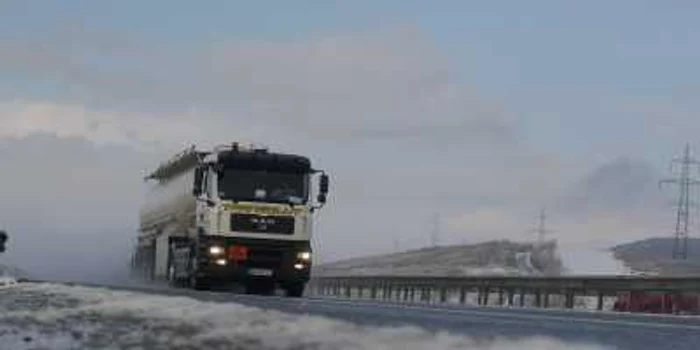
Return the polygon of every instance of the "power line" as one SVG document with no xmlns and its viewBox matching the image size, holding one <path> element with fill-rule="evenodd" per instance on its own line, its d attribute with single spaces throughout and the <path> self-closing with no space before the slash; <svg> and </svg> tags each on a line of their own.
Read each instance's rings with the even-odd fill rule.
<svg viewBox="0 0 700 350">
<path fill-rule="evenodd" d="M 666 184 L 675 184 L 679 186 L 679 192 L 677 204 L 677 213 L 675 229 L 675 236 L 672 256 L 674 260 L 683 260 L 687 259 L 688 253 L 688 237 L 690 222 L 690 218 L 691 194 L 692 196 L 691 187 L 700 185 L 700 181 L 691 177 L 691 167 L 694 165 L 699 166 L 700 162 L 691 157 L 690 150 L 690 145 L 686 144 L 682 158 L 673 158 L 671 165 L 673 170 L 673 164 L 679 163 L 681 166 L 680 172 L 677 178 L 664 179 L 659 182 L 659 186 Z"/>
</svg>

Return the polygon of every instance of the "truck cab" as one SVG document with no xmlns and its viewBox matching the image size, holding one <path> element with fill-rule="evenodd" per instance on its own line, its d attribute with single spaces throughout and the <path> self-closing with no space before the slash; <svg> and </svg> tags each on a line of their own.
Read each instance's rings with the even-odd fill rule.
<svg viewBox="0 0 700 350">
<path fill-rule="evenodd" d="M 301 296 L 309 279 L 313 253 L 310 244 L 313 232 L 313 216 L 326 202 L 328 190 L 328 174 L 313 168 L 308 157 L 299 155 L 270 152 L 266 149 L 250 147 L 245 148 L 235 142 L 229 146 L 220 146 L 208 152 L 192 151 L 162 166 L 148 178 L 157 181 L 148 196 L 152 199 L 141 211 L 141 227 L 135 269 L 152 279 L 164 279 L 174 285 L 207 288 L 214 285 L 232 283 L 242 284 L 250 292 L 269 293 L 277 287 L 284 289 L 289 296 Z M 318 178 L 317 195 L 313 196 L 314 178 Z"/>
</svg>

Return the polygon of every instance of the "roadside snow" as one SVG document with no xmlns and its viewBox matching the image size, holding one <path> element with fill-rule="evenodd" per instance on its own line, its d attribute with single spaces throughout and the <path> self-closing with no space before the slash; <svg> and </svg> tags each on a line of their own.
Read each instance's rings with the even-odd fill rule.
<svg viewBox="0 0 700 350">
<path fill-rule="evenodd" d="M 7 287 L 17 284 L 17 280 L 13 277 L 7 276 L 0 276 L 0 288 Z"/>
<path fill-rule="evenodd" d="M 413 327 L 389 328 L 365 327 L 321 317 L 292 315 L 274 311 L 267 311 L 231 303 L 227 304 L 204 302 L 184 297 L 170 297 L 94 288 L 75 287 L 53 284 L 20 284 L 0 290 L 0 342 L 2 349 L 20 350 L 37 349 L 118 349 L 126 348 L 145 349 L 281 349 L 485 349 L 493 350 L 558 349 L 600 349 L 602 347 L 563 343 L 544 338 L 480 341 L 444 333 L 430 333 Z"/>
</svg>

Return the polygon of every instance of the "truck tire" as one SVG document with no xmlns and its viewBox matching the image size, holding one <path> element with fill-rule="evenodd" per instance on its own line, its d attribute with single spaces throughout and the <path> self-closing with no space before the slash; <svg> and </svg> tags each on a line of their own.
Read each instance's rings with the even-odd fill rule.
<svg viewBox="0 0 700 350">
<path fill-rule="evenodd" d="M 287 297 L 298 298 L 302 297 L 305 289 L 305 283 L 294 283 L 287 286 L 286 286 L 285 290 L 286 294 Z"/>
<path fill-rule="evenodd" d="M 211 285 L 210 284 L 206 279 L 201 277 L 191 276 L 189 280 L 189 287 L 190 287 L 196 290 L 209 290 Z"/>
</svg>

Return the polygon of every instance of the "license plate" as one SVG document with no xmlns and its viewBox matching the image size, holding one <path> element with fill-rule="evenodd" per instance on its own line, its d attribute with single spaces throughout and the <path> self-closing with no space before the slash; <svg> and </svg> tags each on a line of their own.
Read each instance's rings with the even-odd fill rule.
<svg viewBox="0 0 700 350">
<path fill-rule="evenodd" d="M 272 276 L 273 272 L 272 270 L 268 269 L 267 269 L 252 268 L 248 270 L 248 274 L 250 275 L 257 276 Z"/>
</svg>

